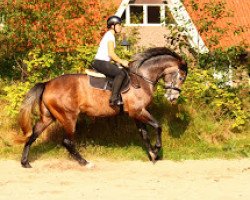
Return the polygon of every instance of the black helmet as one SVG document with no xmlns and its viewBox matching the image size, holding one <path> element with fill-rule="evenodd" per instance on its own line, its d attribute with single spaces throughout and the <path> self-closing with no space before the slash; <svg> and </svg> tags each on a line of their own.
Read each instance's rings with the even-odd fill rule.
<svg viewBox="0 0 250 200">
<path fill-rule="evenodd" d="M 113 25 L 120 24 L 122 23 L 122 19 L 120 17 L 116 16 L 112 16 L 108 18 L 107 23 L 107 28 L 109 28 Z"/>
</svg>

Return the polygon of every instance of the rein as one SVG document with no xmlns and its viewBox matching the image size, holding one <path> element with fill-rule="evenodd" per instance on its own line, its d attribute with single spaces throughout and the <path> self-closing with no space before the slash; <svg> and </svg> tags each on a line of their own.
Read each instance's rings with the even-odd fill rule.
<svg viewBox="0 0 250 200">
<path fill-rule="evenodd" d="M 130 73 L 137 76 L 141 78 L 146 82 L 150 83 L 150 84 L 154 85 L 158 83 L 158 77 L 156 81 L 149 80 L 149 79 L 142 75 L 135 72 L 131 72 L 130 70 Z M 164 86 L 166 85 L 160 84 L 164 87 L 163 88 L 167 90 L 168 89 L 175 90 L 179 92 L 181 92 L 181 89 L 174 86 L 176 81 L 175 79 L 174 81 L 172 77 L 172 81 L 170 85 L 168 86 Z M 174 77 L 174 78 L 178 78 L 177 77 L 179 73 L 179 69 L 177 73 Z M 137 81 L 138 83 L 138 80 Z"/>
<path fill-rule="evenodd" d="M 134 72 L 130 72 L 130 73 L 135 75 L 141 78 L 145 81 L 153 85 L 155 85 L 158 81 L 159 80 L 155 81 L 152 81 L 142 75 L 139 74 Z M 137 81 L 138 81 L 138 80 L 137 79 Z"/>
</svg>

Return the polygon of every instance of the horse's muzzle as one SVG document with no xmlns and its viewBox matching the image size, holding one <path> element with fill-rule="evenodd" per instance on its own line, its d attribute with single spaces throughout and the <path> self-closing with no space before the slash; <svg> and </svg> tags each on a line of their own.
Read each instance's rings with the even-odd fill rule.
<svg viewBox="0 0 250 200">
<path fill-rule="evenodd" d="M 171 104 L 175 104 L 176 103 L 178 98 L 179 98 L 180 93 L 178 92 L 175 92 L 171 93 L 166 93 L 164 96 Z"/>
</svg>

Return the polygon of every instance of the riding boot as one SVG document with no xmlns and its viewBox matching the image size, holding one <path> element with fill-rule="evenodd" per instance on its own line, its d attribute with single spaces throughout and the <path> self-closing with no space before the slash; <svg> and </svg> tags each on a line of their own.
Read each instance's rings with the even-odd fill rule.
<svg viewBox="0 0 250 200">
<path fill-rule="evenodd" d="M 115 105 L 119 106 L 123 104 L 120 94 L 120 90 L 124 79 L 126 77 L 122 74 L 117 76 L 116 76 L 113 82 L 112 90 L 112 94 L 110 100 L 109 99 L 109 103 L 111 106 L 115 106 Z"/>
</svg>

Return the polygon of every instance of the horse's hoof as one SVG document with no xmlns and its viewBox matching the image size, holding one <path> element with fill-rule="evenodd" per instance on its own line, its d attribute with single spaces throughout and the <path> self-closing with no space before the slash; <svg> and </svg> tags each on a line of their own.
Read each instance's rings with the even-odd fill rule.
<svg viewBox="0 0 250 200">
<path fill-rule="evenodd" d="M 21 162 L 22 167 L 25 168 L 32 168 L 32 166 L 28 163 L 30 162 Z"/>
<path fill-rule="evenodd" d="M 160 151 L 162 147 L 160 146 L 155 145 L 154 148 L 153 152 L 154 152 L 157 156 Z"/>
<path fill-rule="evenodd" d="M 88 163 L 86 160 L 82 159 L 77 161 L 79 162 L 78 163 L 82 166 L 86 166 Z"/>
<path fill-rule="evenodd" d="M 154 152 L 150 151 L 149 150 L 149 154 L 151 158 L 151 161 L 155 164 L 157 160 L 157 156 Z"/>
<path fill-rule="evenodd" d="M 88 169 L 94 169 L 95 167 L 96 166 L 92 163 L 89 162 L 84 166 Z"/>
</svg>

